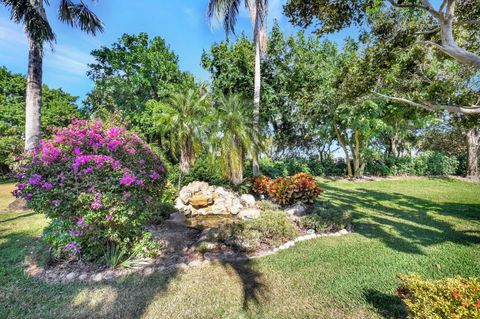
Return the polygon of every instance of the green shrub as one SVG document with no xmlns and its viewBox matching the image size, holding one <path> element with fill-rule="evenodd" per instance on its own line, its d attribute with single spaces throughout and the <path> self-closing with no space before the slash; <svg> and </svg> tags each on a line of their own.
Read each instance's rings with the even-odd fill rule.
<svg viewBox="0 0 480 319">
<path fill-rule="evenodd" d="M 174 206 L 174 205 L 170 203 L 165 202 L 157 205 L 157 206 L 154 211 L 153 209 L 152 211 L 147 222 L 149 224 L 160 225 L 164 220 L 168 219 L 171 214 L 179 212 L 178 211 Z"/>
<path fill-rule="evenodd" d="M 299 221 L 299 224 L 302 228 L 315 230 L 316 233 L 335 232 L 339 231 L 345 228 L 351 224 L 351 217 L 349 213 L 339 208 L 334 206 L 328 202 L 320 202 L 318 200 L 312 208 L 312 212 L 308 215 L 302 216 Z"/>
<path fill-rule="evenodd" d="M 298 231 L 295 225 L 289 221 L 285 213 L 280 211 L 267 211 L 262 213 L 259 217 L 255 219 L 242 221 L 221 227 L 219 233 L 219 240 L 229 245 L 237 246 L 237 248 L 249 250 L 256 250 L 261 244 L 265 244 L 269 246 L 273 246 L 281 244 L 297 236 L 298 235 Z"/>
<path fill-rule="evenodd" d="M 450 278 L 439 280 L 425 280 L 418 274 L 410 275 L 398 275 L 402 282 L 400 287 L 397 291 L 397 295 L 402 299 L 408 308 L 409 318 L 424 319 L 441 319 L 445 318 L 454 319 L 476 319 L 480 318 L 480 284 L 476 278 L 465 279 L 458 276 L 454 278 Z"/>
</svg>

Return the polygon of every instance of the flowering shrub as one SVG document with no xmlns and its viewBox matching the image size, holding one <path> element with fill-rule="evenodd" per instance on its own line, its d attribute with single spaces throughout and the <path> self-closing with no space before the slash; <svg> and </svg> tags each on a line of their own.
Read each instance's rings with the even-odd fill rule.
<svg viewBox="0 0 480 319">
<path fill-rule="evenodd" d="M 263 195 L 268 194 L 269 189 L 272 183 L 272 180 L 268 177 L 262 175 L 254 178 L 252 178 L 252 183 L 251 187 L 253 192 L 259 195 Z"/>
<path fill-rule="evenodd" d="M 145 254 L 151 245 L 148 232 L 144 231 L 142 225 L 148 218 L 149 213 L 159 205 L 166 176 L 166 171 L 159 159 L 145 143 L 134 133 L 128 132 L 124 126 L 103 123 L 99 120 L 88 121 L 74 120 L 69 126 L 57 130 L 51 139 L 41 141 L 39 146 L 28 155 L 18 175 L 19 181 L 15 195 L 26 199 L 35 212 L 43 213 L 52 220 L 45 233 L 45 239 L 60 253 L 67 253 L 95 258 L 101 255 L 110 244 L 114 244 L 127 251 L 143 247 Z"/>
<path fill-rule="evenodd" d="M 305 203 L 313 203 L 314 201 L 323 190 L 317 184 L 313 176 L 305 173 L 299 173 L 290 177 L 282 178 L 280 177 L 274 180 L 270 185 L 268 189 L 268 193 L 272 200 L 281 205 L 288 205 L 299 201 Z"/>
<path fill-rule="evenodd" d="M 411 275 L 398 275 L 402 282 L 401 286 L 397 291 L 397 295 L 404 301 L 408 309 L 410 319 L 411 318 L 425 319 L 429 318 L 476 319 L 480 318 L 480 284 L 475 278 L 465 279 L 458 276 L 454 278 L 449 278 L 441 280 L 424 280 L 416 273 Z"/>
</svg>

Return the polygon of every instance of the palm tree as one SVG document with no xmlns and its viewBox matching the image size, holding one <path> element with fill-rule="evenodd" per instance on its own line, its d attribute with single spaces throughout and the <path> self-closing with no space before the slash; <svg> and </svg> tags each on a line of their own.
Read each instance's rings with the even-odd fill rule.
<svg viewBox="0 0 480 319">
<path fill-rule="evenodd" d="M 147 103 L 147 108 L 151 108 L 155 122 L 155 126 L 160 134 L 165 144 L 170 150 L 175 158 L 180 153 L 179 167 L 181 173 L 188 174 L 202 145 L 202 141 L 206 139 L 206 135 L 208 119 L 206 115 L 206 99 L 207 95 L 202 89 L 198 90 L 190 89 L 184 93 L 175 93 L 164 101 L 159 102 L 152 100 Z"/>
<path fill-rule="evenodd" d="M 255 49 L 255 64 L 254 87 L 253 123 L 253 126 L 257 133 L 259 132 L 260 102 L 261 84 L 261 53 L 266 52 L 267 43 L 266 28 L 266 22 L 268 7 L 268 0 L 245 0 L 245 5 L 248 9 L 253 29 Z M 227 34 L 234 31 L 236 20 L 242 0 L 209 0 L 208 15 L 211 18 L 216 17 L 222 20 L 225 30 Z M 259 176 L 258 154 L 253 154 L 253 166 L 252 171 L 254 176 Z"/>
<path fill-rule="evenodd" d="M 39 142 L 41 135 L 41 111 L 42 89 L 42 70 L 43 48 L 44 43 L 48 42 L 53 43 L 55 40 L 55 35 L 48 21 L 44 7 L 44 2 L 48 5 L 48 0 L 0 0 L 10 11 L 12 20 L 17 23 L 22 23 L 28 38 L 29 46 L 28 66 L 26 96 L 25 148 L 25 151 L 32 150 Z M 77 27 L 86 32 L 95 35 L 97 31 L 103 32 L 103 25 L 96 15 L 88 9 L 83 2 L 78 3 L 74 3 L 70 0 L 59 0 L 59 20 L 72 26 Z"/>
<path fill-rule="evenodd" d="M 249 155 L 256 154 L 260 147 L 257 131 L 253 127 L 251 117 L 246 116 L 249 112 L 249 105 L 240 95 L 231 95 L 227 97 L 223 96 L 218 99 L 213 119 L 214 125 L 210 133 L 211 145 L 213 149 L 210 153 L 213 156 L 218 156 L 221 170 L 225 177 L 229 178 L 233 185 L 237 186 L 243 182 L 243 165 L 245 158 Z"/>
</svg>

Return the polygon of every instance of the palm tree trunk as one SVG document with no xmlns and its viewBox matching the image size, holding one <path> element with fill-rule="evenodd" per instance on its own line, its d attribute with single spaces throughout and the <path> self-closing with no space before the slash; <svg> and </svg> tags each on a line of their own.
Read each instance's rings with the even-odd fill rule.
<svg viewBox="0 0 480 319">
<path fill-rule="evenodd" d="M 466 132 L 467 154 L 467 177 L 473 179 L 479 179 L 479 170 L 478 159 L 479 147 L 480 131 L 475 126 Z"/>
<path fill-rule="evenodd" d="M 41 135 L 41 115 L 42 93 L 42 56 L 43 52 L 42 44 L 35 41 L 29 37 L 29 48 L 28 69 L 26 95 L 26 110 L 25 133 L 25 151 L 30 151 L 38 145 Z"/>
<path fill-rule="evenodd" d="M 261 53 L 260 55 L 261 47 L 259 30 L 255 30 L 255 64 L 254 87 L 254 95 L 253 116 L 253 120 L 254 130 L 259 134 L 260 101 L 261 87 Z M 252 172 L 254 176 L 258 176 L 260 173 L 258 159 L 258 155 L 256 152 L 253 156 L 253 162 Z M 258 28 L 257 24 L 255 28 Z"/>
<path fill-rule="evenodd" d="M 193 146 L 191 141 L 188 137 L 186 141 L 185 140 L 185 145 L 182 146 L 180 152 L 180 169 L 181 173 L 186 174 L 188 174 L 190 170 L 190 165 L 192 161 L 193 151 Z"/>
</svg>

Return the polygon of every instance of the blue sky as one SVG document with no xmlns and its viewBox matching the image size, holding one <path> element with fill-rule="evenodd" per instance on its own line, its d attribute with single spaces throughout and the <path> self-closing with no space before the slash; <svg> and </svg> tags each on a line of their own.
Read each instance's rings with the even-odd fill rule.
<svg viewBox="0 0 480 319">
<path fill-rule="evenodd" d="M 146 31 L 150 37 L 157 36 L 164 37 L 173 51 L 179 56 L 181 70 L 192 72 L 199 79 L 208 80 L 209 74 L 200 67 L 200 59 L 203 49 L 208 50 L 212 43 L 220 41 L 225 38 L 225 33 L 221 27 L 212 27 L 206 17 L 207 0 L 100 0 L 95 2 L 85 1 L 97 14 L 105 24 L 105 32 L 92 37 L 59 22 L 56 17 L 57 0 L 50 0 L 51 7 L 47 7 L 47 14 L 58 38 L 53 51 L 47 47 L 45 51 L 44 66 L 44 83 L 53 88 L 61 88 L 70 93 L 83 99 L 94 85 L 86 76 L 87 64 L 93 62 L 90 52 L 102 46 L 109 46 L 124 33 L 135 34 Z M 27 67 L 27 41 L 21 25 L 17 25 L 10 21 L 10 15 L 5 7 L 0 6 L 0 64 L 17 73 L 25 74 Z M 269 27 L 274 19 L 278 20 L 284 33 L 295 33 L 298 29 L 289 24 L 288 19 L 282 14 L 282 7 L 286 0 L 270 0 L 269 19 Z M 251 36 L 251 27 L 246 10 L 242 11 L 237 26 L 237 33 L 244 31 Z M 348 29 L 328 37 L 339 43 L 345 36 L 358 34 L 355 29 Z"/>
</svg>

